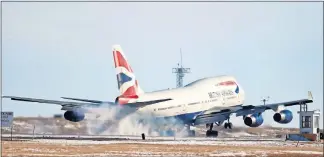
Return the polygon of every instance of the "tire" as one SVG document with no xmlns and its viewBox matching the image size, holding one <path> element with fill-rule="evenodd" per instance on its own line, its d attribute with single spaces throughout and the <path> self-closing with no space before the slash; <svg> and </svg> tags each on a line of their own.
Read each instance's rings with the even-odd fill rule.
<svg viewBox="0 0 324 157">
<path fill-rule="evenodd" d="M 218 131 L 209 130 L 206 132 L 206 136 L 209 137 L 217 137 L 218 135 Z"/>
<path fill-rule="evenodd" d="M 233 127 L 232 123 L 228 123 L 228 128 L 231 129 L 232 129 L 232 125 Z"/>
<path fill-rule="evenodd" d="M 227 129 L 228 125 L 227 121 L 224 125 L 224 128 Z"/>
</svg>

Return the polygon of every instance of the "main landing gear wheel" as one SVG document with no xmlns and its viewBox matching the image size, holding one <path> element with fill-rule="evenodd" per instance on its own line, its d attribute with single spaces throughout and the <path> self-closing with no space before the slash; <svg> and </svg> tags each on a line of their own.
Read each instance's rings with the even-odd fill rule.
<svg viewBox="0 0 324 157">
<path fill-rule="evenodd" d="M 206 137 L 217 137 L 218 135 L 218 131 L 214 131 L 212 130 L 213 126 L 213 123 L 207 125 L 205 126 L 209 126 L 209 130 L 206 131 Z"/>
<path fill-rule="evenodd" d="M 232 129 L 232 125 L 233 127 L 232 123 L 228 122 L 227 124 L 227 122 L 224 124 L 224 128 L 227 129 L 227 128 Z"/>
<path fill-rule="evenodd" d="M 211 130 L 207 130 L 206 135 L 208 137 L 217 137 L 218 135 L 218 131 Z"/>
<path fill-rule="evenodd" d="M 228 116 L 228 122 L 225 122 L 224 124 L 224 128 L 227 129 L 227 128 L 232 129 L 232 125 L 233 126 L 231 122 L 230 123 L 230 118 Z"/>
</svg>

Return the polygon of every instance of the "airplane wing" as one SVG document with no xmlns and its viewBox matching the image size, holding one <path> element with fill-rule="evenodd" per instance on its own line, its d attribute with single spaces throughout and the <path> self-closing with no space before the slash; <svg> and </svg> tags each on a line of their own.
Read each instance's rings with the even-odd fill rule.
<svg viewBox="0 0 324 157">
<path fill-rule="evenodd" d="M 105 101 L 95 100 L 86 99 L 74 98 L 66 97 L 62 97 L 60 98 L 70 100 L 81 101 L 85 102 L 98 103 L 102 103 Z"/>
<path fill-rule="evenodd" d="M 143 107 L 145 106 L 154 104 L 166 101 L 172 100 L 171 98 L 167 98 L 167 99 L 149 100 L 151 101 L 137 102 L 130 103 L 124 104 L 127 106 L 136 108 Z M 72 100 L 85 102 L 100 103 L 105 103 L 105 101 L 95 100 L 85 99 L 77 98 L 65 97 L 61 97 L 61 98 L 69 100 Z"/>
<path fill-rule="evenodd" d="M 29 98 L 25 97 L 7 96 L 2 96 L 2 98 L 11 98 L 9 99 L 18 101 L 33 102 L 42 103 L 51 104 L 55 104 L 63 106 L 61 110 L 72 110 L 77 108 L 86 107 L 97 107 L 101 105 L 97 103 L 92 103 L 74 102 L 67 101 L 49 100 L 45 99 Z M 116 103 L 113 102 L 105 102 L 112 105 Z"/>
<path fill-rule="evenodd" d="M 218 108 L 220 107 L 215 107 L 203 112 L 196 116 L 193 122 L 195 125 L 211 123 L 227 120 L 228 118 L 231 114 L 235 113 L 237 117 L 240 116 L 244 116 L 257 113 L 261 113 L 267 110 L 271 109 L 275 111 L 280 107 L 283 106 L 283 107 L 290 106 L 299 105 L 313 102 L 313 98 L 311 92 L 308 92 L 308 98 L 306 99 L 297 100 L 285 102 L 275 103 L 263 105 L 257 105 L 259 106 L 251 105 L 240 106 L 228 107 L 224 107 Z"/>
<path fill-rule="evenodd" d="M 9 98 L 12 100 L 30 102 L 44 103 L 51 104 L 55 104 L 63 106 L 61 110 L 73 110 L 77 108 L 88 107 L 98 107 L 102 105 L 103 104 L 114 105 L 118 105 L 114 102 L 105 101 L 93 100 L 83 99 L 75 98 L 71 98 L 63 97 L 61 98 L 72 100 L 80 101 L 84 101 L 85 102 L 80 102 L 62 101 L 54 100 L 40 99 L 23 97 L 9 96 L 2 96 L 2 98 Z M 141 102 L 137 102 L 124 104 L 125 105 L 132 108 L 138 108 L 153 104 L 166 101 L 173 100 L 171 99 L 161 99 L 157 100 L 154 100 Z"/>
</svg>

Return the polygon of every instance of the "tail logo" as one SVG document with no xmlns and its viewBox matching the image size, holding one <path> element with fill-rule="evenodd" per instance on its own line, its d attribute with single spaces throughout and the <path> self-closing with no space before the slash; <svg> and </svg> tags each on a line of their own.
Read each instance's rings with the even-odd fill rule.
<svg viewBox="0 0 324 157">
<path fill-rule="evenodd" d="M 117 71 L 117 76 L 116 74 L 117 80 L 118 88 L 120 92 L 120 95 L 124 97 L 135 96 L 136 96 L 143 92 L 140 88 L 136 79 L 134 73 L 125 56 L 120 46 L 121 45 L 114 45 L 113 48 L 113 52 L 115 67 Z"/>
<path fill-rule="evenodd" d="M 239 87 L 240 86 L 236 85 L 237 86 L 235 90 L 235 94 L 236 92 L 238 95 L 239 91 Z"/>
<path fill-rule="evenodd" d="M 119 73 L 118 75 L 117 73 L 118 87 L 119 89 L 123 84 L 132 80 L 132 78 L 123 73 Z"/>
</svg>

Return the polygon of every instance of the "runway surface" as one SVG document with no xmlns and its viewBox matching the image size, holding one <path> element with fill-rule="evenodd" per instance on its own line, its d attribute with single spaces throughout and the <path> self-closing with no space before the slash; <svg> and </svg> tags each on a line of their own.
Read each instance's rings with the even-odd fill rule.
<svg viewBox="0 0 324 157">
<path fill-rule="evenodd" d="M 35 135 L 27 134 L 13 134 L 12 137 L 14 139 L 58 139 L 63 140 L 61 139 L 68 140 L 84 140 L 103 141 L 107 141 L 118 140 L 116 141 L 142 140 L 142 139 L 141 135 L 136 136 L 120 135 L 104 135 L 100 136 L 84 135 L 45 135 L 39 134 Z M 221 138 L 208 138 L 208 140 L 226 140 L 245 141 L 281 141 L 285 139 L 262 136 L 240 136 L 242 137 Z M 202 141 L 206 141 L 207 137 L 172 137 L 152 136 L 145 136 L 145 139 L 148 140 L 171 141 L 169 140 L 189 140 Z M 2 134 L 2 139 L 7 140 L 11 139 L 11 135 L 9 134 Z"/>
<path fill-rule="evenodd" d="M 146 140 L 142 140 L 140 136 L 88 136 L 66 135 L 13 135 L 13 141 L 10 141 L 10 134 L 2 135 L 2 156 L 76 156 L 134 156 L 168 156 L 172 157 L 177 156 L 280 156 L 285 156 L 289 157 L 293 156 L 323 156 L 323 143 L 305 142 L 293 142 L 278 138 L 254 137 L 226 138 L 215 138 L 197 137 L 193 138 L 189 137 L 146 137 Z"/>
</svg>

